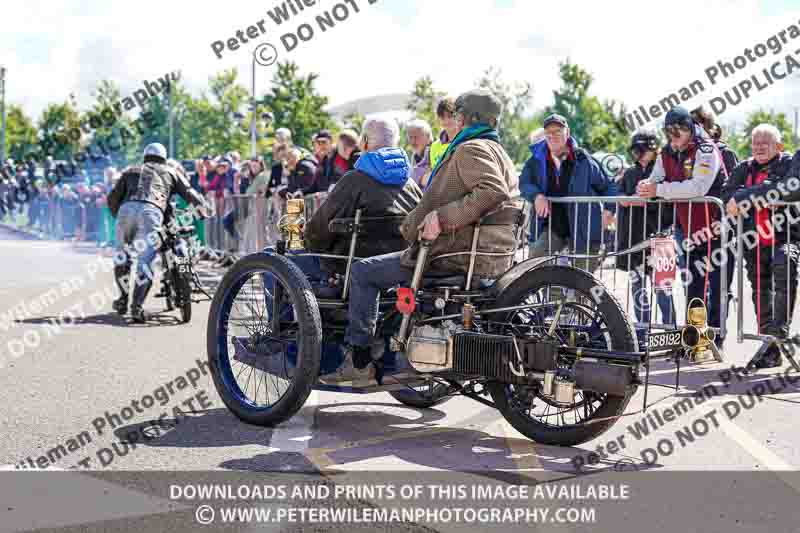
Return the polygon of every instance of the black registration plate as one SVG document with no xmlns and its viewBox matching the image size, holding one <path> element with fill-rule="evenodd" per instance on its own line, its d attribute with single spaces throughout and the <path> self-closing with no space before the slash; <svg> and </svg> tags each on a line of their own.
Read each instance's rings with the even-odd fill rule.
<svg viewBox="0 0 800 533">
<path fill-rule="evenodd" d="M 648 348 L 651 350 L 667 350 L 681 347 L 681 331 L 668 331 L 666 332 L 658 332 L 649 334 L 648 339 Z"/>
</svg>

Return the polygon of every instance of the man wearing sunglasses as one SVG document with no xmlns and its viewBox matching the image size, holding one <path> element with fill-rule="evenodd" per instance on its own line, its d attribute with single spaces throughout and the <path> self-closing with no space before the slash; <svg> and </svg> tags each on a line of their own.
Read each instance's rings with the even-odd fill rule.
<svg viewBox="0 0 800 533">
<path fill-rule="evenodd" d="M 640 182 L 637 188 L 638 196 L 649 199 L 657 197 L 673 200 L 708 197 L 720 198 L 725 172 L 722 157 L 715 143 L 701 127 L 695 124 L 689 112 L 683 107 L 677 106 L 668 112 L 665 118 L 665 133 L 669 141 L 657 159 L 649 180 Z M 695 244 L 691 250 L 686 250 L 688 275 L 687 300 L 701 298 L 707 306 L 709 324 L 719 329 L 721 322 L 721 293 L 726 295 L 724 305 L 727 310 L 729 287 L 733 276 L 734 258 L 729 249 L 721 253 L 714 253 L 721 245 L 720 233 L 722 225 L 713 223 L 720 220 L 721 214 L 716 206 L 700 202 L 694 203 L 682 202 L 676 204 L 677 222 L 687 239 Z M 726 286 L 722 287 L 720 265 L 711 258 L 724 257 L 726 261 L 727 279 Z M 717 347 L 721 349 L 724 340 L 721 336 L 716 339 Z"/>
</svg>

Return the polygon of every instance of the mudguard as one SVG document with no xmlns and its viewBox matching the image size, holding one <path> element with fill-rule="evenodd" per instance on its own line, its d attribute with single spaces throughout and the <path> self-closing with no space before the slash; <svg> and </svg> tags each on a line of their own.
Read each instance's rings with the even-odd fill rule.
<svg viewBox="0 0 800 533">
<path fill-rule="evenodd" d="M 546 256 L 544 257 L 532 258 L 517 264 L 507 271 L 500 277 L 488 288 L 486 293 L 488 297 L 496 298 L 508 287 L 515 281 L 527 273 L 543 265 L 550 263 L 557 258 L 554 256 Z"/>
</svg>

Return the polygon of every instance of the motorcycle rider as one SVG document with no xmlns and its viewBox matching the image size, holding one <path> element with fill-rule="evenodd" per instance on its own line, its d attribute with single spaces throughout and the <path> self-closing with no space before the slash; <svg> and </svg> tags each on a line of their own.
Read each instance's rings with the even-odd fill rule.
<svg viewBox="0 0 800 533">
<path fill-rule="evenodd" d="M 113 309 L 123 316 L 127 311 L 129 299 L 128 292 L 128 278 L 131 267 L 131 259 L 126 250 L 126 245 L 133 245 L 139 255 L 136 280 L 130 312 L 135 323 L 144 323 L 148 318 L 142 307 L 153 281 L 151 266 L 157 252 L 158 238 L 172 194 L 176 193 L 193 206 L 199 207 L 202 213 L 207 211 L 208 207 L 201 195 L 192 189 L 188 179 L 179 165 L 168 165 L 166 148 L 161 143 L 153 143 L 144 148 L 144 164 L 126 168 L 108 198 L 107 204 L 113 216 L 117 218 L 116 233 L 118 242 L 114 260 L 115 279 L 121 295 L 113 304 Z"/>
</svg>

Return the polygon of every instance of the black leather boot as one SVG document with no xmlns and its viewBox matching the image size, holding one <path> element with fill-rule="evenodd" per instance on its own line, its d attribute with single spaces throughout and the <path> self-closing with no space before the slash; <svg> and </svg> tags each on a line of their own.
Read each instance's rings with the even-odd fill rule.
<svg viewBox="0 0 800 533">
<path fill-rule="evenodd" d="M 120 292 L 120 297 L 115 300 L 112 305 L 113 309 L 120 315 L 125 315 L 128 311 L 129 300 L 128 285 L 131 264 L 127 263 L 128 264 L 118 265 L 114 267 L 115 282 Z"/>
<path fill-rule="evenodd" d="M 150 319 L 150 315 L 142 308 L 152 284 L 152 280 L 145 280 L 147 281 L 137 283 L 133 293 L 133 301 L 131 307 L 131 316 L 134 323 L 143 323 Z"/>
</svg>

